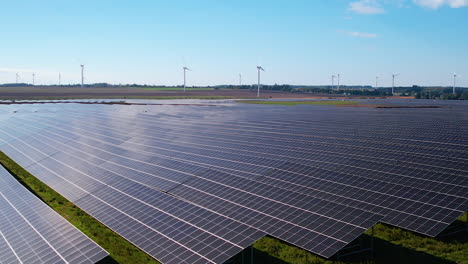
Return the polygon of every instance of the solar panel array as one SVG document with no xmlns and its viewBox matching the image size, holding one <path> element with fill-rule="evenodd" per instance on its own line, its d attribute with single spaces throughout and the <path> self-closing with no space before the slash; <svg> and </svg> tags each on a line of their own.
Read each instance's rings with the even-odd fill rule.
<svg viewBox="0 0 468 264">
<path fill-rule="evenodd" d="M 330 257 L 376 223 L 380 221 L 431 236 L 436 236 L 468 208 L 468 171 L 468 117 L 458 107 L 438 109 L 380 110 L 326 107 L 322 106 L 287 107 L 225 104 L 228 107 L 69 105 L 24 106 L 15 113 L 7 115 L 0 127 L 0 149 L 40 179 L 96 218 L 149 254 L 164 263 L 221 263 L 266 234 L 276 237 L 325 257 Z"/>
<path fill-rule="evenodd" d="M 36 197 L 11 176 L 1 165 L 0 168 L 0 263 L 95 263 L 107 256 L 107 252 L 105 251 Z"/>
</svg>

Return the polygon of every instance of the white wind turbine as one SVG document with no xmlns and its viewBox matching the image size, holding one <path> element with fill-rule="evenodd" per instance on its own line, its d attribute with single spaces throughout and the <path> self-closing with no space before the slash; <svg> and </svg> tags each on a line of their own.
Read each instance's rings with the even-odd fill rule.
<svg viewBox="0 0 468 264">
<path fill-rule="evenodd" d="M 190 68 L 184 66 L 183 68 L 184 78 L 184 85 L 183 83 L 184 93 L 186 90 L 186 72 L 187 70 L 191 71 L 191 69 L 188 69 Z"/>
<path fill-rule="evenodd" d="M 456 82 L 457 74 L 454 74 L 453 76 L 454 78 L 453 89 L 453 93 L 455 96 L 456 92 Z"/>
<path fill-rule="evenodd" d="M 86 66 L 82 64 L 80 65 L 81 69 L 81 88 L 85 87 L 84 86 L 84 66 Z"/>
<path fill-rule="evenodd" d="M 16 84 L 18 84 L 19 78 L 20 78 L 19 73 L 16 73 Z"/>
<path fill-rule="evenodd" d="M 335 75 L 330 76 L 332 77 L 332 90 L 334 87 L 334 81 L 336 77 Z"/>
<path fill-rule="evenodd" d="M 32 84 L 34 87 L 35 83 L 35 73 L 32 73 Z"/>
<path fill-rule="evenodd" d="M 340 74 L 337 74 L 337 90 L 341 89 L 340 88 Z"/>
<path fill-rule="evenodd" d="M 401 74 L 392 74 L 392 95 L 394 95 L 394 87 L 395 77 L 399 76 Z"/>
<path fill-rule="evenodd" d="M 257 93 L 257 97 L 261 96 L 260 95 L 260 76 L 261 78 L 260 73 L 261 71 L 265 71 L 261 66 L 257 66 L 258 76 L 258 82 Z"/>
</svg>

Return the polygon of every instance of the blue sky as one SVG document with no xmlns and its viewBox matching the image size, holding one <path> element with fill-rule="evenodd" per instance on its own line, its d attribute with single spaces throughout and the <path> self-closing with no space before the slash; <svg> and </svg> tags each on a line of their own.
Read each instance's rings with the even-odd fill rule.
<svg viewBox="0 0 468 264">
<path fill-rule="evenodd" d="M 238 84 L 238 74 L 242 72 L 244 83 L 256 83 L 256 65 L 260 64 L 267 70 L 262 76 L 262 83 L 317 84 L 330 84 L 332 74 L 340 73 L 342 84 L 375 84 L 375 76 L 380 76 L 380 86 L 390 86 L 392 73 L 400 73 L 396 85 L 452 85 L 454 71 L 459 75 L 457 83 L 468 87 L 468 0 L 268 0 L 239 0 L 235 1 L 215 0 L 130 1 L 108 0 L 90 1 L 52 0 L 0 0 L 0 83 L 15 82 L 15 72 L 20 73 L 20 82 L 30 82 L 35 71 L 37 84 L 56 83 L 61 71 L 63 83 L 79 83 L 81 63 L 86 65 L 86 82 L 139 83 L 176 85 L 182 82 L 182 66 L 193 68 L 187 79 L 189 85 Z"/>
</svg>

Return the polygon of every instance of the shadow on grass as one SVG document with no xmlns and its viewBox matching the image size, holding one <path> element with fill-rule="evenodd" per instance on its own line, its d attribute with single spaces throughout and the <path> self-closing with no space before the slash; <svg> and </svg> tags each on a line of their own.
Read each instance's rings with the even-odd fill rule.
<svg viewBox="0 0 468 264">
<path fill-rule="evenodd" d="M 368 258 L 366 262 L 362 259 L 369 255 L 369 253 L 365 253 L 361 254 L 361 260 L 358 259 L 359 255 L 342 258 L 340 261 L 346 263 L 367 263 L 390 264 L 398 263 L 399 264 L 455 264 L 455 262 L 444 259 L 424 252 L 419 251 L 409 248 L 394 244 L 382 239 L 374 237 L 374 258 Z M 364 235 L 364 241 L 370 242 L 371 238 L 369 235 Z"/>
<path fill-rule="evenodd" d="M 291 245 L 283 241 L 274 242 L 272 239 L 267 237 L 270 247 L 263 247 L 265 251 L 257 249 L 254 250 L 254 264 L 332 264 L 398 264 L 455 264 L 455 262 L 417 250 L 401 246 L 379 238 L 374 237 L 374 247 L 373 258 L 370 251 L 366 251 L 356 254 L 342 257 L 338 260 L 335 256 L 329 259 L 325 259 L 307 252 Z M 250 249 L 244 251 L 244 263 L 242 261 L 241 254 L 237 255 L 232 263 L 238 264 L 250 264 Z M 371 240 L 371 236 L 367 235 L 363 235 L 362 240 L 362 245 L 370 246 Z"/>
<path fill-rule="evenodd" d="M 270 255 L 267 253 L 254 248 L 253 257 L 253 263 L 256 264 L 288 264 L 288 262 L 282 260 L 274 256 Z M 251 264 L 251 253 L 250 249 L 245 249 L 244 251 L 244 255 L 240 254 L 239 254 L 233 258 L 233 264 Z M 242 260 L 242 256 L 244 260 L 243 262 Z"/>
<path fill-rule="evenodd" d="M 464 221 L 460 220 L 456 220 L 455 222 L 451 224 L 448 228 L 437 237 L 437 239 L 449 244 L 467 243 L 468 241 L 468 223 Z M 466 216 L 463 217 L 466 219 Z"/>
<path fill-rule="evenodd" d="M 96 264 L 117 264 L 119 263 L 110 256 L 108 256 L 103 259 L 97 262 Z"/>
</svg>

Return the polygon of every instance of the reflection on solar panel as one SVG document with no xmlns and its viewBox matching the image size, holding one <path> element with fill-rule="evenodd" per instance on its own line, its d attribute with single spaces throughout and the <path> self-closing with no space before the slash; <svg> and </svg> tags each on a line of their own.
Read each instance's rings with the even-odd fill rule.
<svg viewBox="0 0 468 264">
<path fill-rule="evenodd" d="M 106 252 L 55 212 L 31 193 L 13 178 L 4 168 L 0 166 L 0 263 L 95 263 L 107 256 Z"/>
<path fill-rule="evenodd" d="M 320 106 L 289 107 L 246 105 L 223 107 L 124 106 L 72 105 L 34 106 L 35 114 L 25 105 L 15 114 L 8 114 L 0 126 L 0 149 L 40 179 L 109 227 L 163 263 L 221 263 L 266 234 L 276 237 L 325 257 L 330 257 L 376 223 L 380 221 L 432 236 L 436 236 L 467 209 L 468 177 L 468 120 L 464 105 L 438 109 L 382 110 Z"/>
</svg>

